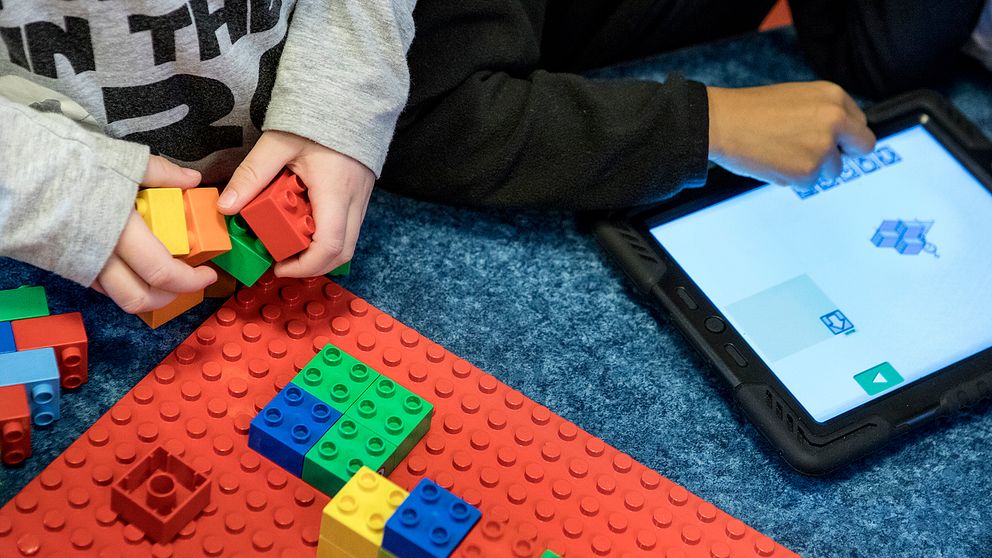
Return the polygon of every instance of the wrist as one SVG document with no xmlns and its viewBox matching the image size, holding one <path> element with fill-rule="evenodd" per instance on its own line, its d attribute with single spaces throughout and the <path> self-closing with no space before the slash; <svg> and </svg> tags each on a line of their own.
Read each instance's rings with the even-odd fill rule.
<svg viewBox="0 0 992 558">
<path fill-rule="evenodd" d="M 707 87 L 708 111 L 709 117 L 708 146 L 709 144 L 708 158 L 712 161 L 716 162 L 724 156 L 725 152 L 725 144 L 722 108 L 723 110 L 724 89 L 715 87 Z"/>
</svg>

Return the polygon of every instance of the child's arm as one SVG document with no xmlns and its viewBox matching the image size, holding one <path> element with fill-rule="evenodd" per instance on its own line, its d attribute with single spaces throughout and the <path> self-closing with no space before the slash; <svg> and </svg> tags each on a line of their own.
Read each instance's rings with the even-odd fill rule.
<svg viewBox="0 0 992 558">
<path fill-rule="evenodd" d="M 216 279 L 213 271 L 206 268 L 195 270 L 173 259 L 134 212 L 135 195 L 139 181 L 152 186 L 192 187 L 199 183 L 199 173 L 183 170 L 164 159 L 150 156 L 148 147 L 103 136 L 87 130 L 62 115 L 40 112 L 0 96 L 0 207 L 0 254 L 49 270 L 78 283 L 99 289 L 132 314 L 164 306 L 179 292 L 196 291 Z"/>
<path fill-rule="evenodd" d="M 412 12 L 416 0 L 299 0 L 295 10 L 264 123 L 262 137 L 232 177 L 219 203 L 225 214 L 237 213 L 287 165 L 307 184 L 317 227 L 310 247 L 301 254 L 276 265 L 275 273 L 282 276 L 306 276 L 323 274 L 351 259 L 375 179 L 381 169 L 398 117 L 406 101 L 410 80 L 405 57 L 413 36 Z"/>
</svg>

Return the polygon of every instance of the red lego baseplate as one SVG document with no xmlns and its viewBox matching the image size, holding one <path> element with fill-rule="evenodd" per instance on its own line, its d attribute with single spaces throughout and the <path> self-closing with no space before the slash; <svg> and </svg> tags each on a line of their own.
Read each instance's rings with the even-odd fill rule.
<svg viewBox="0 0 992 558">
<path fill-rule="evenodd" d="M 276 280 L 269 273 L 252 288 L 242 289 L 0 511 L 0 556 L 314 556 L 325 496 L 246 447 L 249 420 L 329 341 L 436 405 L 431 430 L 390 477 L 408 491 L 425 475 L 482 510 L 482 518 L 453 555 L 461 557 L 537 557 L 546 547 L 565 557 L 606 556 L 726 557 L 795 556 L 790 551 L 515 391 L 326 279 Z M 168 543 L 153 544 L 137 526 L 126 524 L 111 508 L 111 487 L 153 450 L 162 447 L 212 483 L 210 503 Z"/>
</svg>

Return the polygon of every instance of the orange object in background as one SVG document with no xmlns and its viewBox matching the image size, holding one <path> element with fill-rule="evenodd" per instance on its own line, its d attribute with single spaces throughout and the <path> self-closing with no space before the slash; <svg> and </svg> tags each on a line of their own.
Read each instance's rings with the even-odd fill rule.
<svg viewBox="0 0 992 558">
<path fill-rule="evenodd" d="M 214 264 L 208 263 L 207 265 L 215 270 L 218 278 L 216 282 L 206 287 L 203 295 L 207 298 L 228 298 L 236 292 L 238 284 L 237 280 L 228 273 Z"/>
<path fill-rule="evenodd" d="M 763 31 L 793 24 L 792 21 L 791 11 L 786 0 L 779 0 L 762 23 L 759 29 Z"/>
<path fill-rule="evenodd" d="M 141 319 L 152 328 L 155 329 L 199 304 L 204 300 L 204 291 L 201 290 L 193 293 L 181 293 L 171 303 L 160 309 L 138 314 Z"/>
<path fill-rule="evenodd" d="M 219 197 L 218 188 L 192 188 L 183 192 L 187 232 L 190 250 L 188 254 L 179 258 L 184 262 L 192 266 L 200 265 L 219 255 L 232 249 L 231 241 L 223 215 L 217 210 L 217 201 Z"/>
</svg>

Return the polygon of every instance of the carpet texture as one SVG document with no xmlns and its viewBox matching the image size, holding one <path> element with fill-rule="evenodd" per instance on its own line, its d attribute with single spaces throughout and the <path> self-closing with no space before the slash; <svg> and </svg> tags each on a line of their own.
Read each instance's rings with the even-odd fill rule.
<svg viewBox="0 0 992 558">
<path fill-rule="evenodd" d="M 790 469 L 728 403 L 726 389 L 672 329 L 654 318 L 570 213 L 479 212 L 425 204 L 378 191 L 373 197 L 351 277 L 342 281 L 345 287 L 493 375 L 806 557 L 887 556 L 987 557 L 992 547 L 992 448 L 992 413 L 979 410 L 931 427 L 826 478 L 808 479 Z M 221 303 L 213 300 L 154 332 L 101 297 L 17 262 L 0 259 L 0 289 L 35 283 L 47 287 L 54 313 L 82 310 L 91 337 L 90 384 L 62 399 L 63 420 L 34 434 L 35 455 L 21 468 L 0 468 L 0 502 L 5 502 L 59 454 Z M 600 72 L 599 77 L 661 79 L 675 69 L 712 85 L 741 86 L 815 78 L 797 53 L 794 33 L 787 29 L 686 50 Z M 964 77 L 943 91 L 987 132 L 992 133 L 992 87 L 987 77 Z"/>
</svg>

